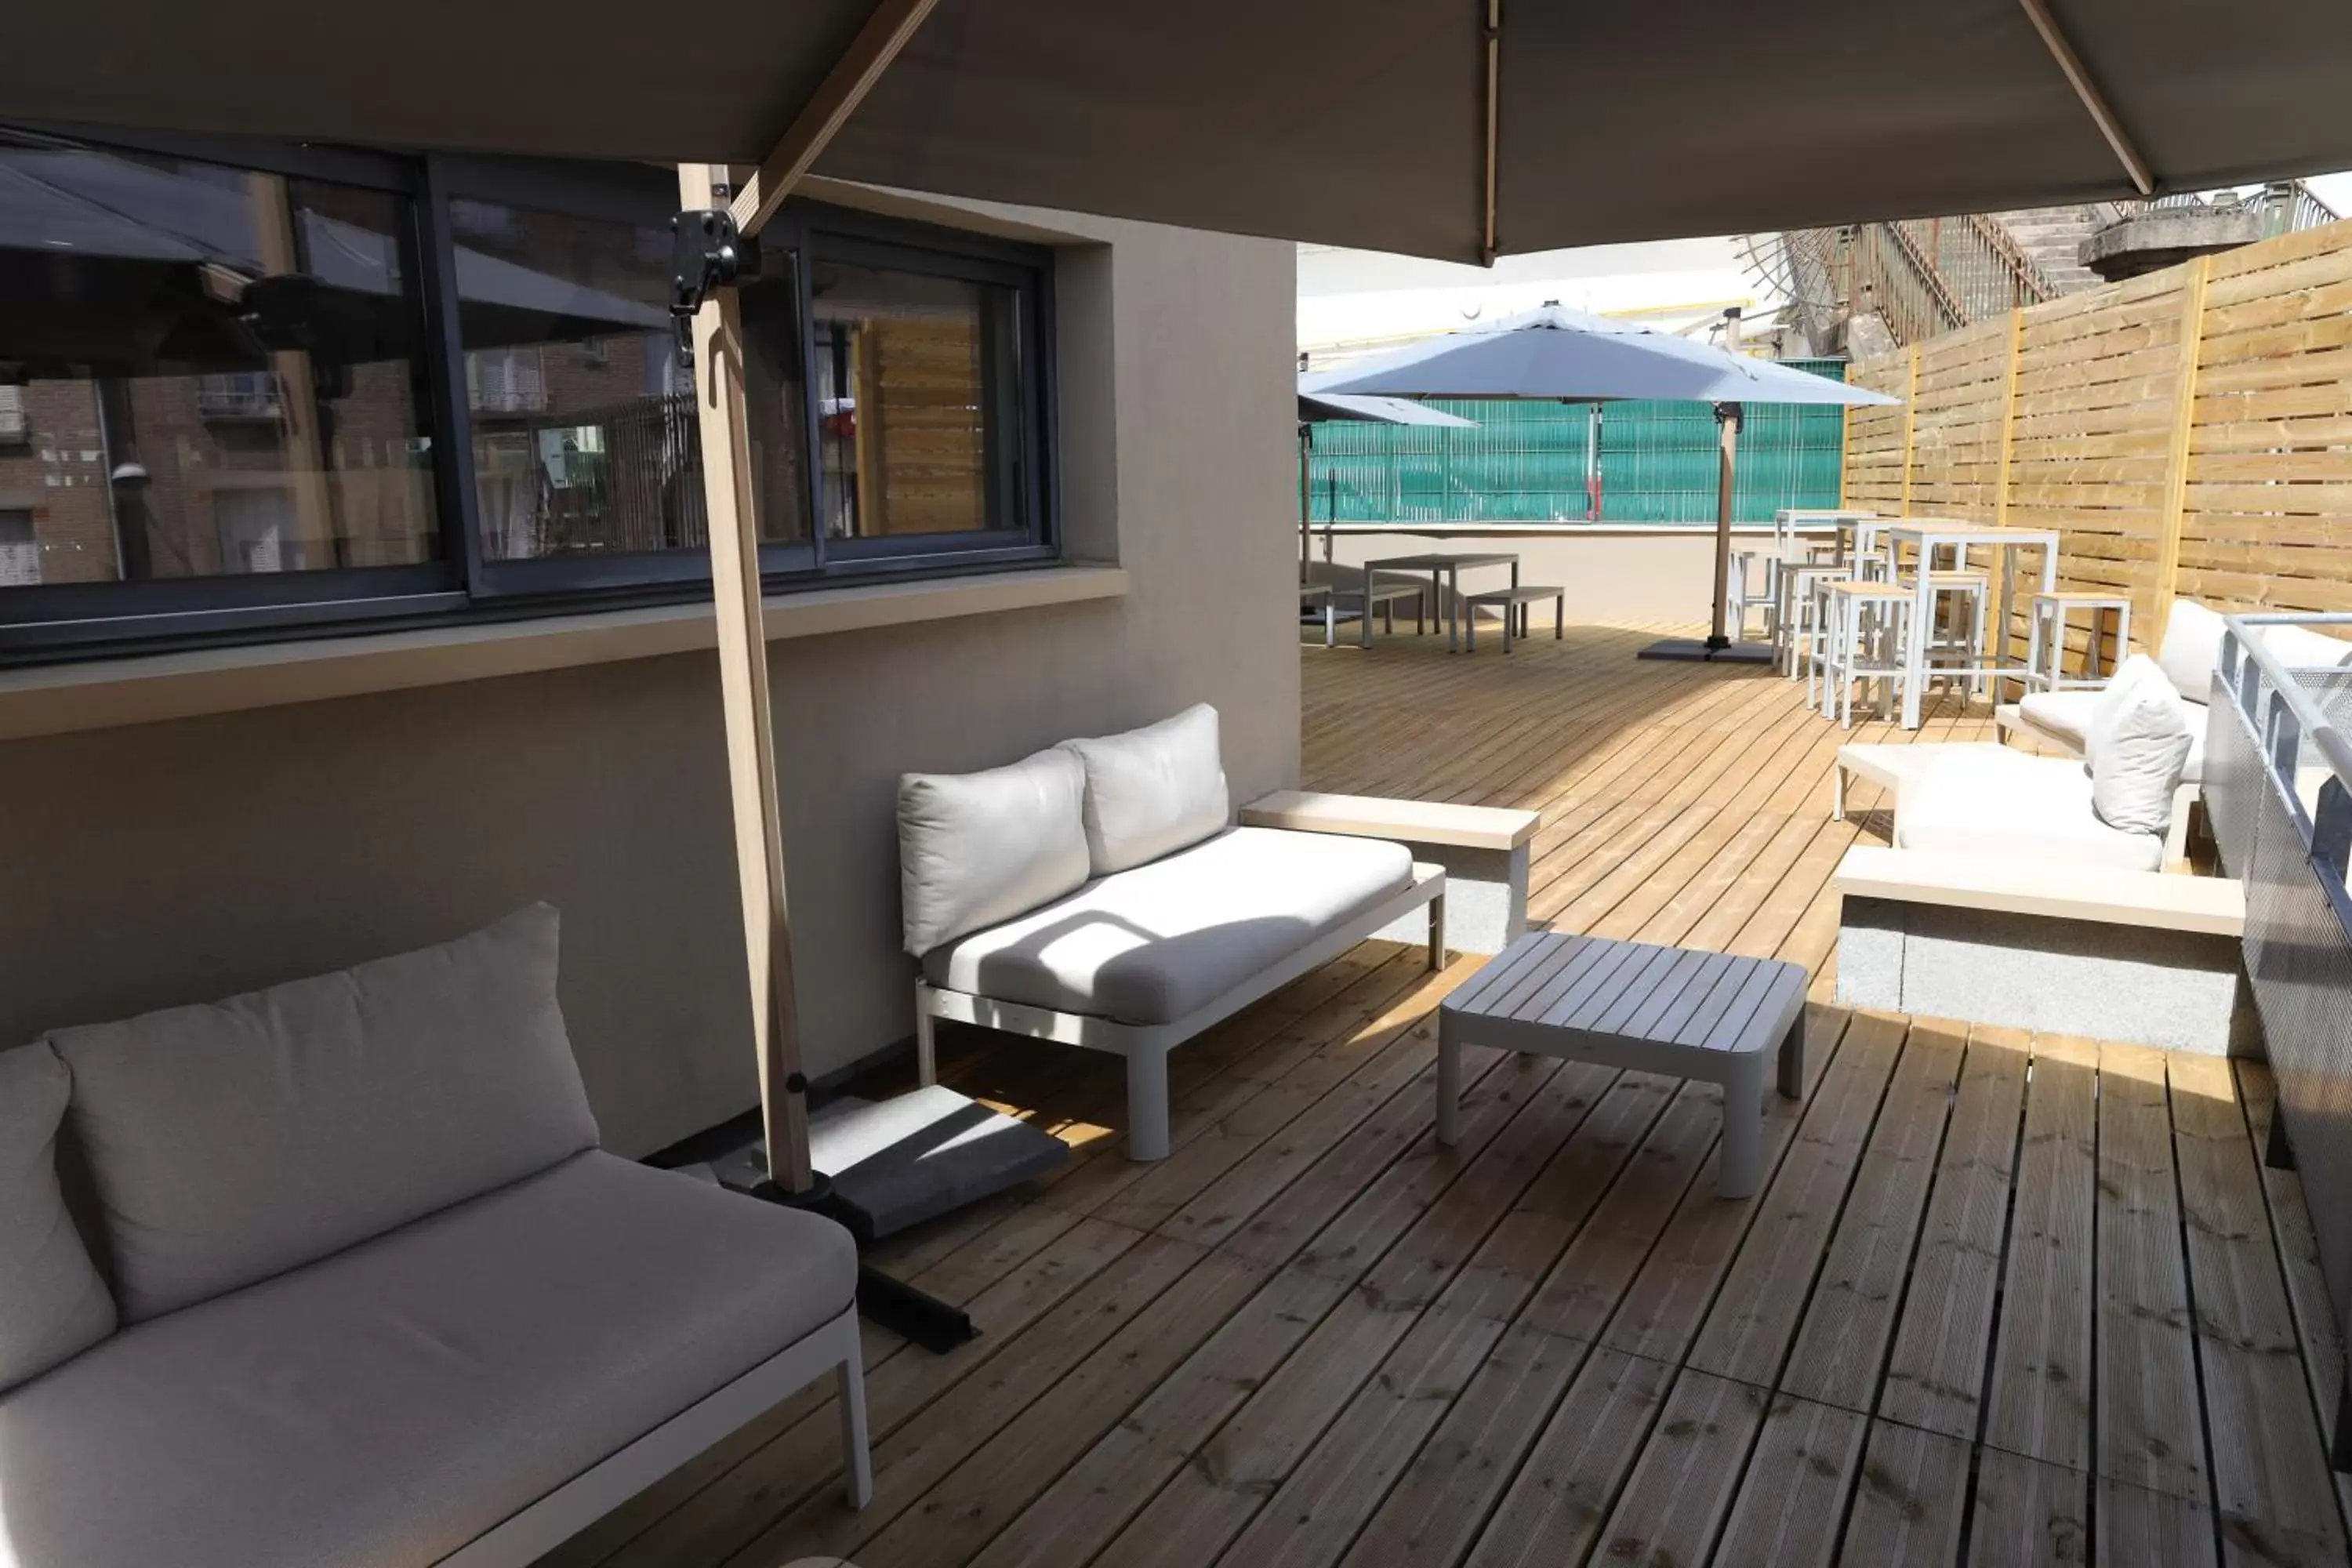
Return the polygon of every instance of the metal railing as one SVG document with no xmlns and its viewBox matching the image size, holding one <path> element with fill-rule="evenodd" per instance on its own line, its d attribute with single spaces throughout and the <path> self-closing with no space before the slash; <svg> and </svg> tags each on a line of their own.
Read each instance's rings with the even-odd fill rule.
<svg viewBox="0 0 2352 1568">
<path fill-rule="evenodd" d="M 2300 180 L 2274 182 L 2242 197 L 2232 191 L 2208 193 L 2177 193 L 2145 200 L 2112 201 L 2096 204 L 2107 224 L 2124 221 L 2150 211 L 2200 207 L 2229 211 L 2252 211 L 2259 218 L 2261 237 L 2271 238 L 2341 221 L 2341 216 Z"/>
<path fill-rule="evenodd" d="M 2058 297 L 2060 290 L 1998 220 L 1983 214 L 1952 217 L 1865 223 L 1835 228 L 1791 231 L 1780 236 L 1777 256 L 1751 247 L 1750 265 L 1796 302 L 1809 327 L 1842 313 L 1877 313 L 1899 344 L 1921 341 Z"/>
<path fill-rule="evenodd" d="M 2285 624 L 2352 630 L 2352 616 L 2269 613 L 2229 616 L 2209 717 L 2202 794 L 2225 871 L 2244 882 L 2244 964 L 2277 1084 L 2272 1156 L 2294 1159 L 2307 1194 L 2321 1265 L 2341 1331 L 2352 1299 L 2352 1208 L 2333 1200 L 2352 1189 L 2352 893 L 2347 893 L 2347 855 L 2352 855 L 2352 749 L 2337 721 L 2352 720 L 2352 670 L 2286 666 L 2263 642 L 2261 627 Z M 2340 1397 L 2333 1419 L 2337 1465 L 2347 1458 L 2352 1401 Z"/>
</svg>

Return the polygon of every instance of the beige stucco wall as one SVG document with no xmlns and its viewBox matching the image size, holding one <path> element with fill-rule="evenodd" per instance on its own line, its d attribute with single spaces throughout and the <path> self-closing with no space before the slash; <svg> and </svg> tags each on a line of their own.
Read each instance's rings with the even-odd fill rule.
<svg viewBox="0 0 2352 1568">
<path fill-rule="evenodd" d="M 1424 553 L 1517 552 L 1522 584 L 1559 585 L 1565 589 L 1568 623 L 1702 623 L 1710 617 L 1709 584 L 1716 542 L 1711 529 L 1507 531 L 1445 528 L 1421 531 L 1338 531 L 1334 538 L 1333 559 L 1343 565 L 1360 565 L 1367 560 Z M 1499 569 L 1463 576 L 1464 592 L 1504 585 L 1508 575 Z M 1735 531 L 1735 548 L 1769 546 L 1769 528 Z M 1313 560 L 1323 559 L 1323 538 L 1318 529 L 1312 542 Z M 1538 621 L 1549 626 L 1549 605 L 1537 611 Z"/>
<path fill-rule="evenodd" d="M 0 1044 L 30 1039 L 44 1027 L 211 997 L 443 939 L 536 898 L 563 909 L 566 1015 L 609 1144 L 639 1153 L 744 1110 L 755 1100 L 714 658 L 689 653 L 0 743 Z M 1224 713 L 1226 771 L 1240 798 L 1296 781 L 1298 677 L 1290 599 L 1293 252 L 1287 245 L 996 208 L 984 221 L 1075 237 L 1058 263 L 1064 527 L 1073 556 L 1118 561 L 1131 584 L 1125 597 L 781 642 L 771 649 L 803 1030 L 810 1070 L 824 1073 L 908 1035 L 911 965 L 898 952 L 893 789 L 899 771 L 990 766 L 1060 739 L 1144 722 L 1201 700 Z"/>
</svg>

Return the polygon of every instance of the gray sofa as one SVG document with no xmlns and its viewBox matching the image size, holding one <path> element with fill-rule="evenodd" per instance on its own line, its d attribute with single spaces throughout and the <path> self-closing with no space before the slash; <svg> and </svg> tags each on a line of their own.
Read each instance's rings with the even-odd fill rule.
<svg viewBox="0 0 2352 1568">
<path fill-rule="evenodd" d="M 840 1378 L 852 1501 L 862 1504 L 867 1483 L 851 1237 L 836 1225 L 603 1152 L 556 1003 L 558 917 L 539 905 L 455 942 L 226 1001 L 55 1034 L 0 1056 L 0 1559 L 5 1568 L 348 1568 L 528 1563 L 829 1369 Z"/>
<path fill-rule="evenodd" d="M 966 775 L 908 774 L 900 781 L 898 812 L 905 948 L 921 965 L 916 990 L 919 1071 L 926 1085 L 935 1079 L 931 1021 L 940 1016 L 1125 1057 L 1130 1158 L 1154 1161 L 1169 1152 L 1167 1055 L 1174 1047 L 1408 914 L 1427 908 L 1431 967 L 1443 964 L 1444 872 L 1394 843 L 1345 834 L 1233 826 L 1214 710 L 1202 705 L 1140 731 L 1064 743 L 1004 767 Z"/>
</svg>

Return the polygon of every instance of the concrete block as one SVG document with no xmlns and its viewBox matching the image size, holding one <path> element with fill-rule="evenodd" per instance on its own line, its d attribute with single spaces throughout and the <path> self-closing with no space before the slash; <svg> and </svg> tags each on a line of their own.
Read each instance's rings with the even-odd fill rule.
<svg viewBox="0 0 2352 1568">
<path fill-rule="evenodd" d="M 1490 953 L 1499 952 L 1525 930 L 1529 853 L 1526 844 L 1506 850 L 1430 844 L 1400 837 L 1416 860 L 1442 865 L 1447 873 L 1446 907 L 1447 947 L 1460 952 Z M 1426 911 L 1415 909 L 1375 934 L 1381 939 L 1407 942 L 1427 941 Z"/>
<path fill-rule="evenodd" d="M 2260 1056 L 2261 1036 L 2236 938 L 1924 904 L 1848 895 L 1843 901 L 1838 962 L 1838 1000 L 1848 1005 L 2201 1053 Z"/>
</svg>

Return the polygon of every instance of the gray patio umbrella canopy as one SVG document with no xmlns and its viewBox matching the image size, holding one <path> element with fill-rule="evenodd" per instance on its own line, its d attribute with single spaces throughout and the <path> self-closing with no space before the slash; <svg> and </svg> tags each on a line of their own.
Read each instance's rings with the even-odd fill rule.
<svg viewBox="0 0 2352 1568">
<path fill-rule="evenodd" d="M 1693 650 L 1704 657 L 1720 657 L 1731 647 L 1725 636 L 1725 603 L 1736 442 L 1742 405 L 1749 402 L 1856 406 L 1896 403 L 1885 395 L 1638 326 L 1549 305 L 1386 353 L 1368 362 L 1301 380 L 1302 395 L 1366 395 L 1594 402 L 1633 399 L 1697 400 L 1713 404 L 1723 426 L 1710 637 Z"/>
<path fill-rule="evenodd" d="M 817 158 L 816 174 L 919 190 L 1456 259 L 1608 241 L 1811 226 L 2179 190 L 2352 167 L 2352 7 L 2333 0 L 2151 5 L 2145 0 L 1791 0 L 1763 9 L 1732 0 L 1654 0 L 1605 6 L 1469 0 L 1200 0 L 1179 5 L 1107 0 L 943 0 Z M 409 0 L 395 27 L 354 31 L 348 9 L 308 0 L 248 0 L 227 27 L 211 8 L 137 0 L 0 6 L 0 101 L 10 118 L 489 153 L 742 163 L 766 157 L 872 11 L 872 0 L 709 0 L 685 16 L 630 0 Z"/>
<path fill-rule="evenodd" d="M 1328 422 L 1359 422 L 1423 427 L 1473 428 L 1475 421 L 1425 406 L 1406 398 L 1309 394 L 1302 384 L 1297 399 L 1302 580 L 1307 571 L 1310 552 L 1311 523 L 1309 462 L 1313 443 L 1313 425 Z M 1331 520 L 1327 520 L 1324 546 L 1327 562 L 1332 553 Z"/>
</svg>

